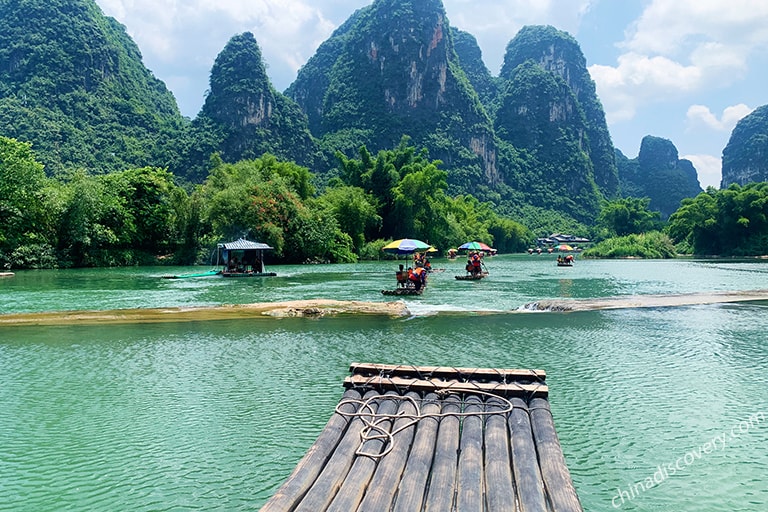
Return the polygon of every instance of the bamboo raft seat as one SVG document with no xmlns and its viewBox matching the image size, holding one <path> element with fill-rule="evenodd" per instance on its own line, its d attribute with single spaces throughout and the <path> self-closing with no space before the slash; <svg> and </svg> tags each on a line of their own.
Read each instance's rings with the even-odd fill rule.
<svg viewBox="0 0 768 512">
<path fill-rule="evenodd" d="M 324 429 L 288 478 L 261 510 L 265 512 L 284 511 L 381 511 L 404 512 L 433 511 L 503 511 L 582 512 L 581 506 L 564 459 L 549 406 L 545 372 L 541 370 L 517 370 L 368 364 L 354 363 L 344 383 L 346 391 Z"/>
</svg>

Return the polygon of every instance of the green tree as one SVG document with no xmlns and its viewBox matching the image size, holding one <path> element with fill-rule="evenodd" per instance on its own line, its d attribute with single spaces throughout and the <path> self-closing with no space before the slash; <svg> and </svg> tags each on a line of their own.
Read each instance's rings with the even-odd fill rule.
<svg viewBox="0 0 768 512">
<path fill-rule="evenodd" d="M 679 209 L 670 216 L 668 233 L 675 241 L 681 252 L 714 255 L 760 255 L 768 253 L 768 182 L 759 182 L 742 186 L 734 184 L 723 190 L 717 190 L 711 187 L 694 198 L 685 199 Z"/>
<path fill-rule="evenodd" d="M 52 250 L 52 217 L 49 213 L 46 198 L 48 183 L 44 175 L 43 165 L 36 160 L 31 148 L 31 144 L 0 136 L 0 266 L 11 267 L 46 266 L 46 262 L 42 262 L 35 256 L 35 252 L 49 254 Z"/>
<path fill-rule="evenodd" d="M 604 203 L 597 220 L 598 226 L 606 231 L 609 236 L 625 236 L 631 234 L 637 234 L 658 229 L 660 216 L 659 212 L 649 210 L 648 207 L 650 202 L 649 198 L 629 198 L 618 199 Z"/>
<path fill-rule="evenodd" d="M 83 171 L 75 173 L 70 181 L 64 185 L 64 204 L 59 225 L 58 248 L 61 265 L 78 267 L 130 263 L 130 261 L 117 261 L 113 259 L 119 247 L 127 245 L 128 232 L 132 232 L 132 224 L 123 202 L 114 189 L 107 187 L 104 181 Z"/>
<path fill-rule="evenodd" d="M 373 199 L 361 188 L 349 186 L 340 186 L 328 189 L 319 199 L 321 203 L 325 205 L 334 217 L 340 229 L 351 238 L 355 252 L 359 254 L 365 244 L 367 238 L 375 237 L 382 223 L 381 217 L 377 214 Z"/>
<path fill-rule="evenodd" d="M 269 154 L 257 159 L 241 161 L 234 164 L 217 163 L 206 181 L 194 194 L 193 203 L 201 206 L 200 218 L 203 242 L 208 244 L 225 239 L 247 237 L 267 243 L 275 248 L 275 256 L 289 262 L 322 261 L 349 261 L 354 259 L 352 238 L 342 232 L 335 218 L 327 209 L 327 204 L 308 198 L 302 199 L 315 190 L 310 186 L 312 175 L 308 171 L 290 162 L 281 162 Z"/>
</svg>

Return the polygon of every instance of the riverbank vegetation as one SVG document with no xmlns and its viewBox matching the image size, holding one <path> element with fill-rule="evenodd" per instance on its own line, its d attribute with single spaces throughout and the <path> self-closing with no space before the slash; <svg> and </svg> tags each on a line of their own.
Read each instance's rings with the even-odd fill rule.
<svg viewBox="0 0 768 512">
<path fill-rule="evenodd" d="M 534 235 L 523 225 L 495 213 L 492 205 L 468 196 L 447 196 L 446 172 L 440 169 L 441 162 L 428 160 L 425 150 L 417 151 L 406 138 L 394 149 L 372 155 L 363 147 L 357 160 L 338 155 L 340 172 L 318 193 L 314 177 L 307 168 L 269 156 L 228 164 L 215 156 L 211 159 L 209 175 L 203 184 L 184 189 L 167 170 L 148 167 L 94 176 L 83 171 L 47 178 L 28 144 L 0 136 L 0 267 L 14 268 L 86 267 L 168 263 L 177 264 L 207 263 L 215 243 L 243 237 L 264 242 L 276 248 L 272 256 L 279 262 L 345 262 L 382 257 L 381 247 L 393 238 L 410 237 L 422 239 L 438 247 L 450 247 L 474 239 L 492 243 L 503 252 L 522 251 L 533 242 Z"/>
<path fill-rule="evenodd" d="M 4 268 L 35 268 L 207 263 L 215 243 L 244 237 L 274 246 L 274 262 L 346 262 L 384 257 L 380 248 L 393 239 L 407 237 L 424 240 L 445 251 L 469 240 L 485 241 L 503 253 L 522 252 L 534 243 L 535 234 L 515 219 L 498 214 L 493 203 L 482 202 L 470 195 L 449 196 L 446 172 L 439 161 L 429 159 L 426 151 L 415 148 L 406 137 L 393 149 L 373 155 L 362 146 L 356 159 L 338 153 L 338 172 L 319 189 L 316 178 L 307 168 L 269 155 L 227 164 L 214 154 L 207 179 L 200 185 L 182 187 L 166 169 L 147 167 L 96 175 L 80 170 L 47 178 L 29 144 L 0 136 L 0 266 Z M 684 200 L 666 224 L 648 207 L 649 199 L 623 198 L 604 203 L 594 226 L 586 234 L 599 243 L 583 253 L 584 257 L 614 258 L 619 257 L 668 258 L 680 254 L 738 256 L 768 254 L 768 182 L 717 190 L 711 188 L 694 198 Z"/>
<path fill-rule="evenodd" d="M 667 235 L 658 231 L 653 231 L 647 233 L 633 234 L 607 239 L 584 251 L 581 257 L 588 258 L 634 258 L 659 259 L 674 258 L 677 253 L 673 242 Z"/>
</svg>

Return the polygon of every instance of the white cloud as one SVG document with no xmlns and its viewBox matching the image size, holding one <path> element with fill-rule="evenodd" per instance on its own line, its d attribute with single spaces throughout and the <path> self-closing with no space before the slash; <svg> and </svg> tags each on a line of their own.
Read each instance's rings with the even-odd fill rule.
<svg viewBox="0 0 768 512">
<path fill-rule="evenodd" d="M 701 105 L 691 105 L 687 112 L 687 119 L 690 127 L 704 126 L 713 130 L 727 132 L 732 131 L 738 121 L 750 113 L 754 110 L 744 104 L 738 104 L 724 109 L 722 115 L 719 119 L 707 106 Z"/>
<path fill-rule="evenodd" d="M 575 34 L 583 17 L 598 0 L 484 0 L 479 8 L 477 0 L 442 0 L 451 25 L 474 35 L 483 51 L 483 59 L 492 74 L 496 75 L 500 70 L 507 44 L 524 25 L 552 25 L 561 30 Z"/>
<path fill-rule="evenodd" d="M 700 85 L 702 77 L 700 68 L 693 66 L 685 66 L 662 56 L 651 57 L 634 53 L 628 53 L 621 56 L 616 67 L 600 65 L 589 66 L 590 75 L 596 83 L 598 95 L 603 104 L 609 124 L 634 118 L 637 109 L 642 105 L 668 99 L 670 90 L 675 91 L 678 95 L 695 89 Z"/>
<path fill-rule="evenodd" d="M 709 186 L 720 188 L 722 165 L 722 161 L 720 157 L 704 154 L 686 155 L 679 158 L 690 160 L 693 164 L 697 171 L 700 185 L 705 189 Z"/>
<path fill-rule="evenodd" d="M 142 51 L 145 65 L 169 85 L 174 85 L 173 89 L 182 112 L 190 116 L 196 115 L 203 101 L 210 71 L 216 57 L 234 35 L 248 31 L 253 33 L 262 50 L 273 84 L 279 91 L 288 86 L 295 76 L 296 72 L 314 53 L 317 48 L 338 25 L 324 16 L 324 8 L 309 0 L 196 0 L 185 2 L 174 0 L 97 0 L 105 14 L 116 18 L 127 27 L 128 32 Z M 367 0 L 338 0 L 346 5 L 341 21 L 347 18 L 356 8 L 367 4 Z"/>
<path fill-rule="evenodd" d="M 768 2 L 755 2 L 751 0 L 730 0 L 726 7 L 721 0 L 653 0 L 627 32 L 625 41 L 618 45 L 626 52 L 619 57 L 616 66 L 590 66 L 590 72 L 597 85 L 598 93 L 605 107 L 609 123 L 632 119 L 637 109 L 650 104 L 675 100 L 706 88 L 727 86 L 743 77 L 748 72 L 749 57 L 768 47 Z"/>
</svg>

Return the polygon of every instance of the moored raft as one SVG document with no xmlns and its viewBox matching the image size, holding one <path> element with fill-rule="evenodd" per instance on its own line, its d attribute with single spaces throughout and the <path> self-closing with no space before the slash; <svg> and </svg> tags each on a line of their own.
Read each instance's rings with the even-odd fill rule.
<svg viewBox="0 0 768 512">
<path fill-rule="evenodd" d="M 582 512 L 581 506 L 562 453 L 549 406 L 545 372 L 541 370 L 519 370 L 366 364 L 352 364 L 344 385 L 347 389 L 325 428 L 285 482 L 262 508 L 262 512 L 285 511 L 368 510 L 405 511 L 440 510 L 504 511 L 527 510 Z"/>
</svg>

